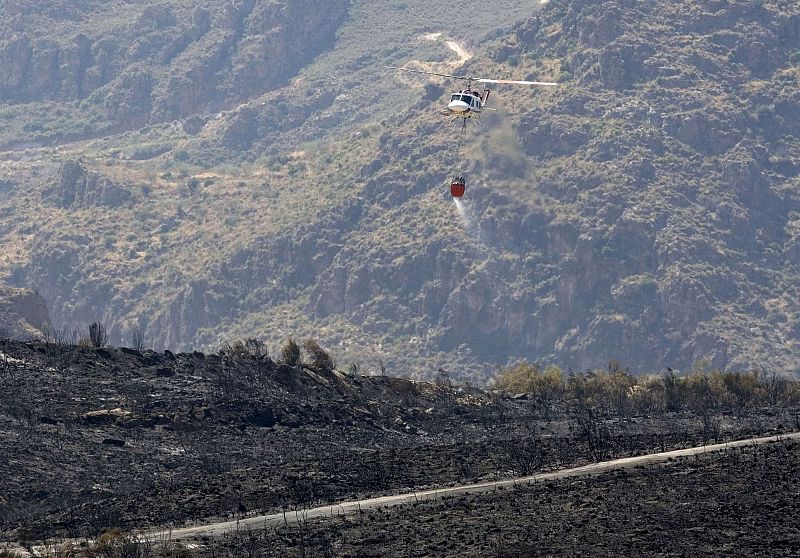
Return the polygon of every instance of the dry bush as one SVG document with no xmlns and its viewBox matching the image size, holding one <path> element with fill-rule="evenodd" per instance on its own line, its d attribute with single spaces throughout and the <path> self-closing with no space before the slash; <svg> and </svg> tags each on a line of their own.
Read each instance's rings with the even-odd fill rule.
<svg viewBox="0 0 800 558">
<path fill-rule="evenodd" d="M 335 368 L 335 362 L 328 352 L 323 349 L 315 339 L 309 339 L 304 342 L 303 347 L 309 358 L 309 366 L 316 370 L 333 371 Z"/>
<path fill-rule="evenodd" d="M 630 373 L 615 366 L 609 366 L 609 370 L 597 370 L 589 373 L 586 378 L 587 403 L 608 411 L 615 411 L 622 415 L 627 415 L 631 407 L 629 397 L 632 389 L 636 384 L 636 378 Z"/>
<path fill-rule="evenodd" d="M 226 355 L 232 358 L 249 359 L 259 361 L 266 361 L 270 360 L 269 354 L 266 344 L 262 341 L 255 338 L 247 338 L 243 340 L 238 340 L 231 344 L 227 344 L 223 346 L 223 350 Z"/>
<path fill-rule="evenodd" d="M 118 528 L 109 528 L 104 530 L 96 540 L 92 554 L 95 556 L 102 556 L 106 558 L 144 558 L 150 554 L 150 547 L 137 537 L 123 532 Z"/>
<path fill-rule="evenodd" d="M 595 461 L 601 461 L 608 458 L 612 453 L 613 447 L 611 434 L 609 429 L 602 419 L 595 415 L 589 407 L 578 409 L 576 416 L 576 424 L 573 429 L 578 442 L 584 444 L 588 452 Z"/>
<path fill-rule="evenodd" d="M 289 366 L 298 366 L 301 362 L 301 353 L 300 348 L 294 340 L 290 338 L 283 346 L 281 350 L 281 362 Z"/>
<path fill-rule="evenodd" d="M 92 346 L 98 348 L 105 347 L 108 341 L 108 333 L 105 327 L 99 322 L 94 322 L 89 327 L 89 339 Z"/>
<path fill-rule="evenodd" d="M 530 393 L 539 403 L 552 401 L 564 404 L 572 402 L 579 406 L 624 416 L 632 412 L 649 413 L 676 412 L 687 409 L 702 414 L 710 411 L 731 410 L 742 412 L 757 405 L 776 406 L 790 406 L 800 404 L 800 384 L 797 380 L 773 373 L 768 375 L 762 371 L 736 372 L 720 370 L 701 365 L 688 374 L 680 375 L 670 369 L 659 375 L 636 376 L 615 361 L 611 361 L 607 368 L 594 370 L 584 374 L 570 373 L 566 380 L 558 367 L 552 366 L 542 370 L 538 364 L 523 362 L 500 371 L 495 381 L 497 387 L 509 393 Z"/>
<path fill-rule="evenodd" d="M 650 377 L 639 378 L 636 385 L 630 387 L 629 396 L 631 406 L 638 411 L 645 413 L 662 413 L 667 410 L 668 406 L 667 401 L 667 392 L 664 381 L 659 377 L 648 376 Z"/>
<path fill-rule="evenodd" d="M 144 329 L 138 326 L 132 333 L 132 349 L 139 351 L 143 350 L 145 348 L 145 344 Z"/>
</svg>

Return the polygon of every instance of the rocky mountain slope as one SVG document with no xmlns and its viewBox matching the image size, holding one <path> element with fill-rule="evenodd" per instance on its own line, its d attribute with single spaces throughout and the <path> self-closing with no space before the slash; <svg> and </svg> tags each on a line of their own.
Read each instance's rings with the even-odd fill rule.
<svg viewBox="0 0 800 558">
<path fill-rule="evenodd" d="M 205 2 L 56 2 L 43 9 L 35 2 L 4 2 L 0 27 L 0 99 L 21 103 L 44 101 L 83 101 L 72 108 L 85 126 L 76 135 L 92 137 L 110 129 L 130 129 L 151 123 L 218 111 L 281 84 L 329 45 L 347 12 L 347 0 L 328 2 L 281 2 L 249 0 L 222 4 Z M 39 132 L 39 141 L 52 141 L 64 136 L 65 131 L 49 130 L 47 124 L 31 118 L 26 124 L 28 132 Z"/>
<path fill-rule="evenodd" d="M 797 248 L 798 8 L 784 1 L 616 2 L 553 0 L 534 11 L 528 3 L 510 2 L 500 10 L 470 2 L 480 22 L 468 39 L 445 18 L 439 3 L 352 2 L 330 46 L 283 88 L 229 87 L 237 78 L 236 52 L 224 61 L 201 95 L 184 104 L 169 84 L 187 75 L 177 62 L 155 64 L 154 91 L 173 91 L 163 99 L 154 93 L 142 121 L 128 120 L 129 132 L 106 131 L 95 140 L 5 152 L 2 162 L 6 187 L 0 189 L 9 252 L 3 270 L 11 283 L 34 286 L 46 297 L 56 324 L 107 322 L 117 343 L 141 328 L 153 347 L 214 347 L 236 336 L 255 335 L 275 344 L 291 335 L 317 336 L 343 361 L 429 377 L 442 364 L 459 376 L 482 380 L 497 366 L 522 357 L 583 369 L 615 358 L 637 370 L 688 369 L 701 360 L 733 368 L 762 367 L 795 374 L 798 353 Z M 485 115 L 482 128 L 471 130 L 467 148 L 468 193 L 460 214 L 442 188 L 459 163 L 453 130 L 436 114 L 452 82 L 403 78 L 383 69 L 386 62 L 466 74 L 557 79 L 561 86 L 547 91 L 497 87 L 492 100 L 499 112 Z M 65 92 L 41 94 L 64 113 L 44 121 L 41 132 L 23 132 L 20 103 L 10 102 L 1 109 L 25 148 L 61 119 L 69 129 L 90 98 L 113 100 L 111 81 L 78 104 Z M 241 51 L 250 35 L 225 30 L 223 12 L 212 11 L 211 21 Z M 191 29 L 192 13 L 201 8 L 172 9 L 175 27 Z M 277 72 L 285 79 L 312 56 L 306 52 Z M 118 18 L 139 22 L 149 11 L 135 4 Z M 444 40 L 461 41 L 474 58 L 456 57 Z M 274 5 L 255 3 L 247 21 L 258 21 Z M 314 8 L 301 3 L 280 13 L 289 29 L 296 10 Z M 153 52 L 163 52 L 164 33 L 154 29 Z M 202 65 L 190 48 L 181 60 Z"/>
<path fill-rule="evenodd" d="M 796 225 L 800 203 L 798 164 L 800 14 L 790 3 L 736 2 L 673 3 L 667 11 L 663 2 L 649 1 L 632 7 L 625 3 L 562 2 L 518 27 L 495 53 L 496 61 L 509 57 L 556 58 L 571 84 L 561 96 L 523 116 L 517 128 L 523 148 L 538 167 L 538 188 L 566 209 L 557 230 L 563 244 L 559 285 L 552 292 L 561 317 L 569 320 L 549 341 L 585 365 L 584 355 L 607 352 L 609 347 L 623 347 L 622 360 L 661 366 L 677 361 L 682 367 L 701 357 L 732 367 L 765 366 L 796 371 L 798 333 Z"/>
</svg>

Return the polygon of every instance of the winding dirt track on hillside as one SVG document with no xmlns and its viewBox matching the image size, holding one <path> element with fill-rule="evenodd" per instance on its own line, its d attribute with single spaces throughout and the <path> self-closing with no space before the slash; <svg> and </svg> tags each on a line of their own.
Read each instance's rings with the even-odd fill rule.
<svg viewBox="0 0 800 558">
<path fill-rule="evenodd" d="M 459 58 L 457 63 L 459 66 L 471 59 L 473 55 L 462 45 L 455 41 L 446 41 L 445 43 L 447 47 L 455 53 Z"/>
<path fill-rule="evenodd" d="M 512 479 L 403 493 L 395 495 L 343 502 L 299 511 L 257 516 L 235 521 L 226 521 L 165 531 L 143 532 L 142 540 L 181 540 L 204 537 L 218 537 L 230 532 L 263 530 L 283 524 L 293 524 L 316 518 L 334 517 L 352 514 L 371 509 L 392 507 L 419 502 L 441 501 L 446 498 L 466 494 L 486 494 L 502 489 L 535 484 L 546 481 L 604 473 L 614 470 L 625 469 L 666 462 L 676 459 L 751 445 L 757 445 L 788 440 L 800 440 L 800 432 L 775 436 L 756 438 L 619 459 Z"/>
<path fill-rule="evenodd" d="M 456 55 L 457 59 L 444 62 L 428 62 L 420 60 L 409 60 L 406 65 L 414 68 L 429 72 L 449 73 L 459 68 L 473 57 L 473 54 L 469 51 L 465 45 L 454 40 L 443 40 L 443 32 L 425 34 L 421 39 L 433 42 L 443 42 L 446 47 Z M 413 78 L 409 76 L 403 76 L 402 79 L 415 83 L 419 81 L 418 78 Z"/>
</svg>

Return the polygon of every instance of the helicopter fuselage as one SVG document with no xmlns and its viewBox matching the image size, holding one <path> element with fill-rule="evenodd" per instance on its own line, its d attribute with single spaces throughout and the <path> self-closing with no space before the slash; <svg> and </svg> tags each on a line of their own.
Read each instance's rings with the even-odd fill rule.
<svg viewBox="0 0 800 558">
<path fill-rule="evenodd" d="M 446 112 L 450 115 L 464 118 L 479 117 L 483 107 L 483 100 L 481 95 L 477 92 L 468 90 L 464 90 L 457 93 L 453 93 L 447 107 Z"/>
</svg>

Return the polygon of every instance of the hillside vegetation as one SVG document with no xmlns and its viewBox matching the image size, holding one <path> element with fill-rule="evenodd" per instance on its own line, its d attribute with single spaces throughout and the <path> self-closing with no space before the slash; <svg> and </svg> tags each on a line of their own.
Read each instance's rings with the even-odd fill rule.
<svg viewBox="0 0 800 558">
<path fill-rule="evenodd" d="M 498 7 L 470 1 L 461 5 L 474 15 L 469 31 L 453 23 L 443 2 L 341 2 L 332 7 L 335 18 L 320 18 L 317 3 L 244 2 L 235 10 L 198 2 L 162 3 L 157 9 L 131 2 L 114 9 L 81 1 L 75 9 L 40 13 L 19 2 L 2 30 L 5 53 L 30 52 L 31 69 L 49 52 L 59 79 L 7 79 L 0 114 L 7 126 L 0 187 L 4 258 L 0 272 L 10 283 L 38 288 L 58 326 L 104 321 L 117 344 L 143 329 L 148 345 L 161 348 L 216 347 L 233 337 L 256 336 L 274 346 L 291 335 L 319 338 L 341 362 L 360 362 L 364 370 L 431 376 L 441 365 L 454 375 L 483 381 L 497 366 L 524 358 L 581 370 L 615 358 L 635 370 L 690 369 L 700 360 L 716 367 L 797 373 L 800 318 L 798 303 L 798 82 L 800 9 L 792 3 L 766 0 L 605 2 L 584 0 L 553 0 L 540 6 L 511 0 Z M 560 86 L 548 91 L 498 86 L 491 100 L 499 110 L 470 131 L 467 152 L 468 187 L 463 219 L 443 191 L 458 162 L 455 131 L 437 113 L 453 82 L 394 75 L 384 64 L 409 64 L 446 72 L 559 80 Z M 103 70 L 101 47 L 107 37 L 140 37 Z M 130 97 L 143 72 L 152 86 L 147 100 Z M 88 52 L 79 72 L 67 71 L 80 52 Z M 471 60 L 446 47 L 450 39 L 460 43 Z M 108 109 L 129 105 L 132 112 L 121 119 Z"/>
</svg>

